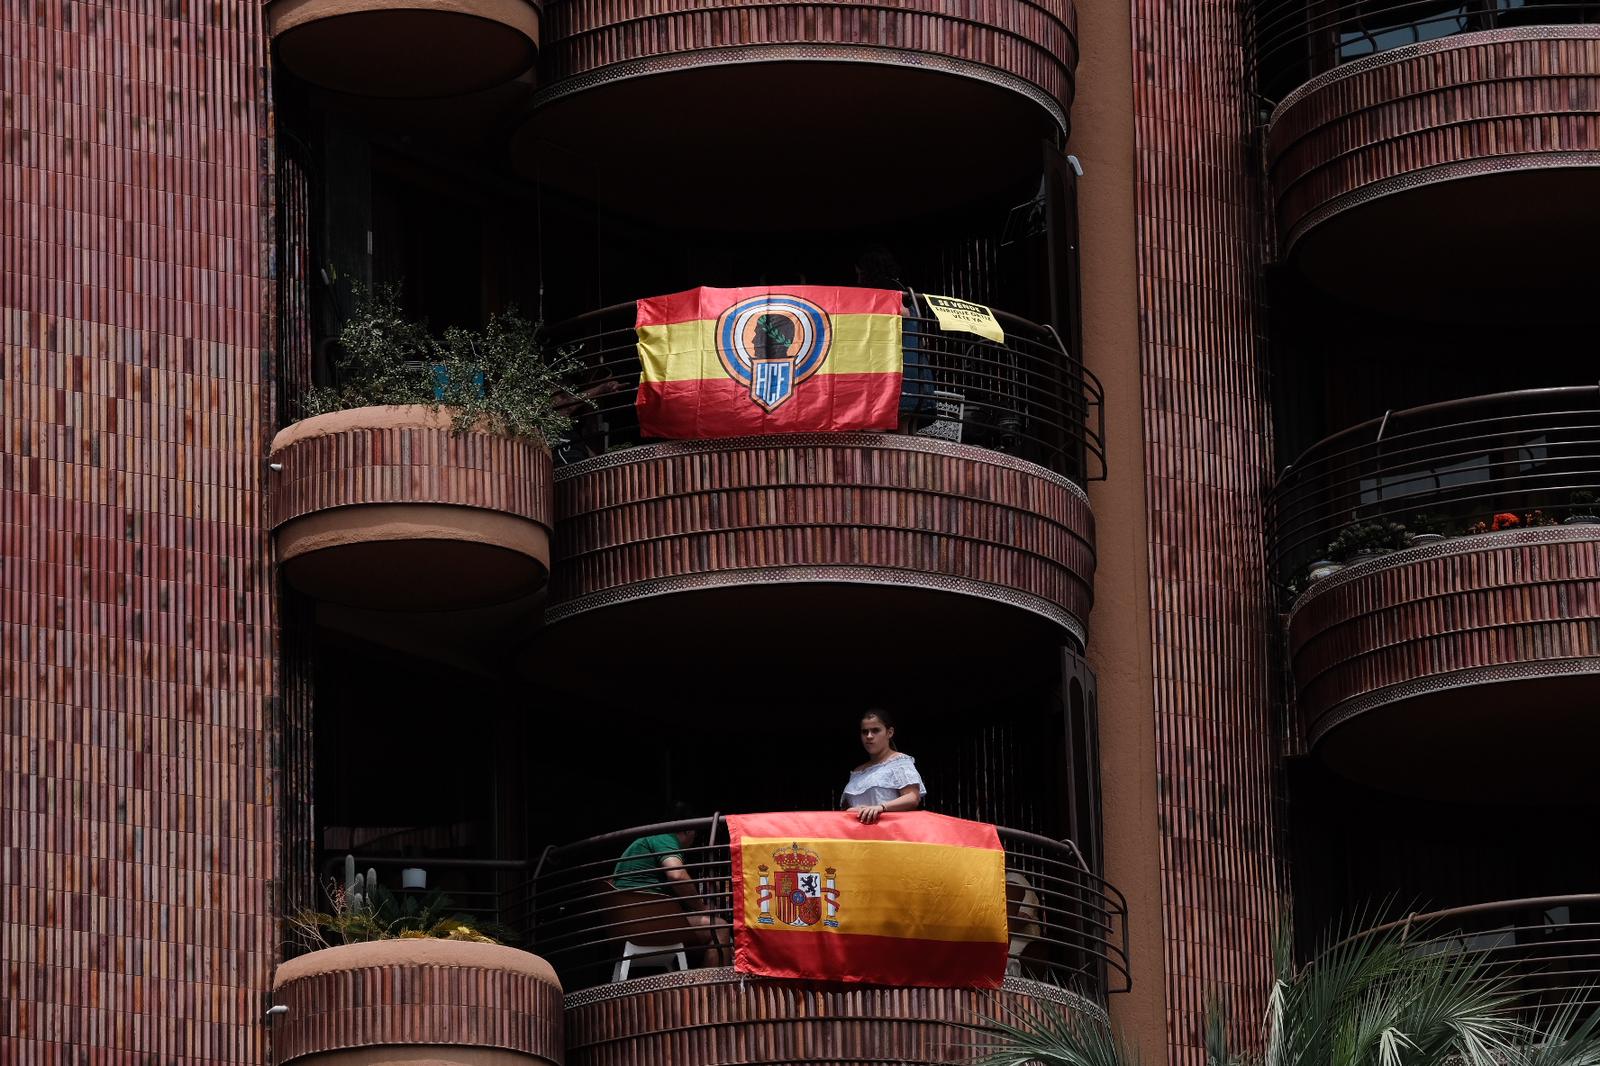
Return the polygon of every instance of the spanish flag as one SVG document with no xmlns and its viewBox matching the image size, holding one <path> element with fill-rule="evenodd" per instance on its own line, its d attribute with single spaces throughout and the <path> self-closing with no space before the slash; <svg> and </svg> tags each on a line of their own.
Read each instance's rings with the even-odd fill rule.
<svg viewBox="0 0 1600 1066">
<path fill-rule="evenodd" d="M 636 404 L 642 435 L 666 438 L 708 438 L 773 433 L 895 429 L 902 378 L 901 293 L 890 290 L 813 286 L 720 289 L 703 287 L 676 294 L 637 301 L 636 325 L 642 372 Z"/>
<path fill-rule="evenodd" d="M 1008 950 L 1004 854 L 995 827 L 925 812 L 885 813 L 875 825 L 864 825 L 848 812 L 797 812 L 729 816 L 733 887 L 736 970 L 763 976 L 907 986 L 998 987 L 1004 979 Z"/>
</svg>

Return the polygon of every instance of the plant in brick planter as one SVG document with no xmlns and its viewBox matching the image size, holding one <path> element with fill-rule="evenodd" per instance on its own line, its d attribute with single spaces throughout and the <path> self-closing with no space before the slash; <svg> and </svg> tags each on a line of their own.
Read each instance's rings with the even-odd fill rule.
<svg viewBox="0 0 1600 1066">
<path fill-rule="evenodd" d="M 587 401 L 566 386 L 579 365 L 574 353 L 544 344 L 541 328 L 511 310 L 495 315 L 482 330 L 450 328 L 439 337 L 406 316 L 395 287 L 357 288 L 354 311 L 341 329 L 336 383 L 312 389 L 302 406 L 308 416 L 279 431 L 269 455 L 268 509 L 279 562 L 288 581 L 312 598 L 366 609 L 455 610 L 506 603 L 533 593 L 548 580 L 553 501 L 550 446 L 571 428 L 571 413 Z"/>
<path fill-rule="evenodd" d="M 488 943 L 500 943 L 480 922 L 476 927 L 463 916 L 451 913 L 451 901 L 438 891 L 421 900 L 410 896 L 400 900 L 378 884 L 375 870 L 357 874 L 353 857 L 347 856 L 345 883 L 331 882 L 324 888 L 330 905 L 327 911 L 305 909 L 286 916 L 286 922 L 306 945 L 324 949 L 346 944 L 393 939 L 432 938 Z"/>
<path fill-rule="evenodd" d="M 353 860 L 347 860 L 345 883 L 329 885 L 330 912 L 303 911 L 288 918 L 288 925 L 316 949 L 280 964 L 273 982 L 273 1005 L 283 1008 L 272 1023 L 273 1061 L 308 1066 L 356 1061 L 429 1061 L 549 1064 L 562 1062 L 564 1050 L 562 986 L 551 966 L 538 956 L 499 943 L 438 905 L 399 905 L 377 885 L 375 873 L 355 874 Z"/>
<path fill-rule="evenodd" d="M 419 404 L 450 409 L 456 433 L 474 429 L 549 442 L 560 439 L 572 426 L 571 410 L 585 401 L 567 386 L 581 367 L 574 351 L 545 345 L 539 328 L 512 308 L 491 317 L 483 331 L 451 327 L 436 339 L 423 324 L 405 317 L 397 286 L 355 287 L 355 309 L 339 333 L 338 384 L 313 388 L 303 403 L 307 416 L 365 407 Z"/>
</svg>

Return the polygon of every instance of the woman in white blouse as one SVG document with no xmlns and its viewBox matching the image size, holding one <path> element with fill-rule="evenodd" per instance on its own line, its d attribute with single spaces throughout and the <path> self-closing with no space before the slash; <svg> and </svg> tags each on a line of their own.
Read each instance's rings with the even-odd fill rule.
<svg viewBox="0 0 1600 1066">
<path fill-rule="evenodd" d="M 898 751 L 894 742 L 895 731 L 892 719 L 886 711 L 871 708 L 861 718 L 860 737 L 869 759 L 852 772 L 843 794 L 843 806 L 865 824 L 875 824 L 883 812 L 913 811 L 920 806 L 926 790 L 912 757 Z"/>
</svg>

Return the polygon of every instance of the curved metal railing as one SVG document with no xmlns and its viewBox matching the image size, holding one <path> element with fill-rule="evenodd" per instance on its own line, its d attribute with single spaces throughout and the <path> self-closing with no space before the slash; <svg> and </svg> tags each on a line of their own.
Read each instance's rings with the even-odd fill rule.
<svg viewBox="0 0 1600 1066">
<path fill-rule="evenodd" d="M 1413 915 L 1357 934 L 1364 937 L 1397 931 L 1425 951 L 1455 950 L 1478 955 L 1484 979 L 1504 982 L 1519 1011 L 1540 1015 L 1573 1003 L 1596 1004 L 1600 997 L 1600 893 L 1498 901 Z"/>
<path fill-rule="evenodd" d="M 1002 344 L 967 333 L 945 333 L 934 318 L 904 315 L 906 366 L 901 396 L 901 430 L 911 435 L 957 441 L 1025 458 L 1080 483 L 1105 478 L 1103 390 L 1099 382 L 1066 347 L 1054 329 L 995 310 L 1007 338 Z M 576 354 L 586 368 L 576 387 L 589 402 L 575 411 L 576 423 L 566 442 L 556 449 L 557 462 L 571 462 L 642 441 L 633 409 L 640 373 L 633 302 L 600 309 L 550 327 L 550 341 Z"/>
<path fill-rule="evenodd" d="M 731 963 L 732 921 L 731 865 L 725 820 L 717 816 L 625 829 L 545 851 L 530 882 L 531 948 L 555 966 L 568 992 L 679 966 L 678 952 L 689 968 Z M 1129 987 L 1125 897 L 1087 867 L 1075 844 L 999 827 L 1005 858 L 1011 958 L 1007 972 L 1061 984 L 1097 999 Z M 612 882 L 617 861 L 629 843 L 644 836 L 694 830 L 694 842 L 678 850 L 693 881 L 680 885 L 676 896 L 618 889 Z"/>
<path fill-rule="evenodd" d="M 1408 537 L 1462 535 L 1498 528 L 1588 520 L 1600 507 L 1600 385 L 1516 391 L 1449 401 L 1385 414 L 1327 438 L 1308 449 L 1281 473 L 1268 502 L 1272 565 L 1280 583 L 1298 587 L 1309 564 L 1323 559 L 1342 564 L 1341 539 L 1347 551 L 1403 547 Z"/>
<path fill-rule="evenodd" d="M 1294 89 L 1319 74 L 1360 58 L 1418 42 L 1477 31 L 1528 25 L 1600 22 L 1600 0 L 1344 0 L 1253 0 L 1246 20 L 1247 50 L 1258 95 L 1269 109 L 1281 101 Z"/>
</svg>

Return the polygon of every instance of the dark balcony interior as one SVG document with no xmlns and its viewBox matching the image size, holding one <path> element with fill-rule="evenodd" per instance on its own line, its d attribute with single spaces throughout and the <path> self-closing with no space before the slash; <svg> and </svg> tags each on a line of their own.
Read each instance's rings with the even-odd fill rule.
<svg viewBox="0 0 1600 1066">
<path fill-rule="evenodd" d="M 1418 923 L 1418 939 L 1462 937 L 1462 947 L 1489 950 L 1517 979 L 1528 1006 L 1544 1006 L 1593 985 L 1600 972 L 1600 866 L 1592 849 L 1583 846 L 1599 813 L 1591 791 L 1585 801 L 1555 805 L 1469 805 L 1424 798 L 1396 799 L 1392 794 L 1352 784 L 1307 758 L 1289 764 L 1288 781 L 1292 884 L 1296 910 L 1297 953 L 1310 959 L 1322 943 L 1408 916 L 1453 911 Z"/>
<path fill-rule="evenodd" d="M 324 906 L 328 878 L 342 879 L 344 856 L 377 870 L 383 887 L 400 894 L 400 869 L 413 866 L 428 871 L 428 890 L 409 893 L 419 901 L 437 889 L 449 897 L 448 913 L 462 912 L 498 929 L 507 941 L 541 950 L 527 905 L 532 874 L 544 849 L 664 820 L 675 800 L 700 813 L 834 808 L 849 770 L 863 761 L 854 735 L 869 692 L 898 715 L 897 739 L 928 781 L 927 810 L 994 823 L 1073 846 L 1049 845 L 1050 856 L 1071 858 L 1087 886 L 1100 863 L 1096 708 L 1093 676 L 1076 656 L 1058 651 L 987 679 L 986 691 L 912 698 L 893 660 L 882 660 L 875 690 L 862 690 L 849 675 L 836 678 L 831 691 L 801 706 L 783 699 L 789 683 L 780 676 L 759 700 L 702 655 L 657 673 L 649 696 L 629 705 L 604 704 L 511 677 L 469 671 L 424 655 L 396 653 L 319 628 L 312 642 L 289 648 L 312 677 L 311 744 L 304 746 L 312 786 L 294 818 L 314 818 L 314 864 L 320 887 L 296 884 L 291 895 Z"/>
<path fill-rule="evenodd" d="M 727 233 L 750 229 L 795 233 L 835 226 L 870 228 L 890 221 L 926 227 L 959 189 L 961 196 L 1018 201 L 1036 188 L 1040 145 L 1055 142 L 1056 122 L 1031 99 L 1009 89 L 934 70 L 833 62 L 715 66 L 606 84 L 541 105 L 512 145 L 517 169 L 554 187 L 658 224 Z"/>
<path fill-rule="evenodd" d="M 1064 143 L 1077 58 L 1073 7 L 1062 0 L 1019 0 L 982 6 L 933 2 L 915 6 L 870 2 L 843 6 L 798 0 L 759 6 L 651 0 L 623 10 L 565 2 L 550 3 L 542 87 L 512 147 L 520 171 L 639 217 L 700 229 L 794 231 L 832 225 L 867 226 L 925 216 L 951 203 L 953 189 L 975 196 L 1005 195 L 1035 178 L 1039 142 Z"/>
<path fill-rule="evenodd" d="M 1600 322 L 1600 307 L 1590 298 L 1566 304 L 1561 314 L 1546 315 L 1523 302 L 1515 278 L 1502 278 L 1484 263 L 1485 298 L 1498 306 L 1492 322 L 1439 315 L 1425 293 L 1415 295 L 1405 311 L 1378 312 L 1326 295 L 1290 268 L 1273 271 L 1269 292 L 1273 401 L 1278 429 L 1275 442 L 1280 471 L 1322 440 L 1387 413 L 1465 398 L 1519 390 L 1591 384 L 1594 378 L 1591 341 Z"/>
<path fill-rule="evenodd" d="M 1600 169 L 1586 166 L 1517 171 L 1454 179 L 1384 196 L 1338 216 L 1337 222 L 1313 227 L 1294 245 L 1293 262 L 1315 286 L 1371 311 L 1406 315 L 1416 313 L 1435 321 L 1460 320 L 1512 321 L 1524 315 L 1569 318 L 1588 311 L 1599 276 L 1590 250 L 1600 241 L 1600 209 L 1595 208 Z"/>
<path fill-rule="evenodd" d="M 309 384 L 331 380 L 337 328 L 351 307 L 351 284 L 400 283 L 408 310 L 439 331 L 450 325 L 477 326 L 490 314 L 512 305 L 536 320 L 555 324 L 625 301 L 696 287 L 795 283 L 861 285 L 860 265 L 871 257 L 891 265 L 866 282 L 975 300 L 1054 329 L 1075 353 L 1077 270 L 1075 176 L 1064 158 L 1036 140 L 1027 141 L 1026 164 L 999 187 L 941 181 L 942 202 L 864 215 L 828 205 L 839 197 L 858 204 L 864 195 L 857 141 L 836 132 L 828 141 L 850 153 L 851 167 L 828 166 L 806 176 L 804 196 L 781 195 L 753 213 L 727 208 L 721 226 L 707 228 L 685 214 L 682 197 L 659 190 L 615 200 L 594 181 L 564 189 L 542 170 L 513 173 L 502 142 L 490 138 L 466 150 L 444 133 L 421 128 L 397 133 L 358 110 L 328 107 L 310 90 L 289 78 L 283 94 L 279 190 L 284 299 L 281 327 L 284 420 L 293 420 L 297 398 Z M 894 197 L 906 178 L 891 173 L 873 188 Z"/>
</svg>

